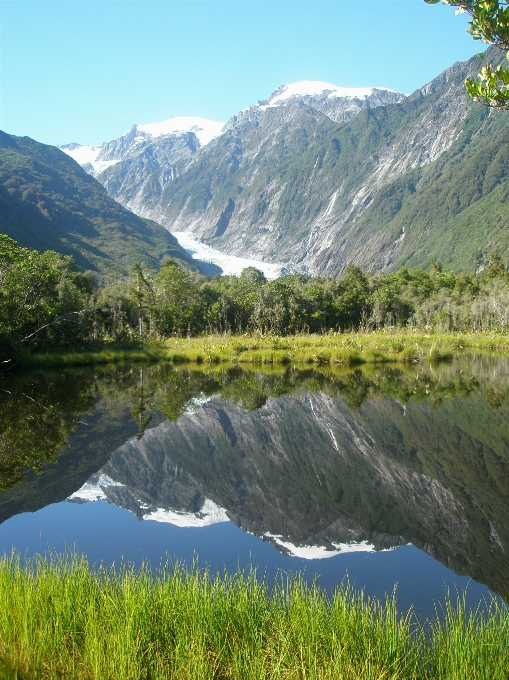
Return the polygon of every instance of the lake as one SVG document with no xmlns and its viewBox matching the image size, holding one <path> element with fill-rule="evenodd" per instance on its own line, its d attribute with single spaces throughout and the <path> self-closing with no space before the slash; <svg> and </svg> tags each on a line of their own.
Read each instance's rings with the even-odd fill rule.
<svg viewBox="0 0 509 680">
<path fill-rule="evenodd" d="M 17 550 L 25 557 L 55 551 L 83 551 L 91 564 L 148 561 L 155 568 L 163 561 L 176 559 L 220 572 L 255 567 L 270 579 L 280 574 L 300 572 L 331 590 L 347 578 L 369 595 L 382 596 L 396 589 L 400 609 L 414 608 L 420 616 L 433 616 L 446 592 L 464 592 L 471 606 L 495 595 L 509 600 L 509 363 L 506 357 L 467 355 L 438 366 L 370 366 L 354 369 L 242 369 L 236 366 L 176 367 L 166 364 L 137 365 L 32 372 L 2 376 L 0 396 L 0 554 Z"/>
</svg>

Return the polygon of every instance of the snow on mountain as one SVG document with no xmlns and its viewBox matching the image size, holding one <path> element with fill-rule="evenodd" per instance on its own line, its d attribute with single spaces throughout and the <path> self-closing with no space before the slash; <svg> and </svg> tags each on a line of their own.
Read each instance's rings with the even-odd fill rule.
<svg viewBox="0 0 509 680">
<path fill-rule="evenodd" d="M 389 93 L 401 98 L 405 96 L 398 92 L 389 88 L 381 87 L 367 87 L 363 88 L 347 87 L 343 87 L 321 81 L 309 80 L 305 80 L 294 83 L 282 85 L 277 89 L 265 100 L 259 103 L 259 108 L 262 110 L 283 105 L 293 99 L 299 99 L 312 97 L 317 98 L 322 101 L 327 100 L 341 99 L 348 100 L 365 100 L 378 97 L 377 95 L 387 96 Z"/>
<path fill-rule="evenodd" d="M 61 149 L 75 160 L 82 166 L 88 163 L 93 163 L 100 151 L 101 147 L 95 147 L 73 143 L 65 146 L 60 147 Z"/>
<path fill-rule="evenodd" d="M 162 508 L 152 509 L 146 504 L 139 502 L 140 506 L 148 511 L 143 515 L 142 519 L 152 521 L 167 523 L 180 527 L 202 527 L 230 521 L 224 509 L 209 499 L 205 499 L 199 511 L 195 513 L 191 512 L 185 512 Z M 106 475 L 99 472 L 90 477 L 83 486 L 67 498 L 67 502 L 82 503 L 109 500 L 104 490 L 108 487 L 126 487 L 121 483 L 117 482 Z"/>
<path fill-rule="evenodd" d="M 110 486 L 123 486 L 122 484 L 113 480 L 107 475 L 100 473 L 91 476 L 84 485 L 70 496 L 69 496 L 67 500 L 73 502 L 78 502 L 82 503 L 87 502 L 91 502 L 99 500 L 105 500 L 107 497 L 103 489 Z"/>
<path fill-rule="evenodd" d="M 119 160 L 97 160 L 98 157 L 102 149 L 102 145 L 98 147 L 83 145 L 72 143 L 58 148 L 70 156 L 80 165 L 89 172 L 89 166 L 92 167 L 94 176 L 98 174 L 108 167 L 117 163 Z"/>
<path fill-rule="evenodd" d="M 165 135 L 176 134 L 187 132 L 193 132 L 198 139 L 202 147 L 209 143 L 213 139 L 220 135 L 225 123 L 206 119 L 198 117 L 171 117 L 170 119 L 157 123 L 137 125 L 137 130 L 153 137 L 157 137 Z"/>
<path fill-rule="evenodd" d="M 305 80 L 290 84 L 283 85 L 270 95 L 265 106 L 271 106 L 278 105 L 293 97 L 321 96 L 326 95 L 330 99 L 337 98 L 364 99 L 372 95 L 376 91 L 397 92 L 388 88 L 377 87 L 359 88 L 350 88 L 337 86 L 326 82 L 310 80 Z"/>
<path fill-rule="evenodd" d="M 116 164 L 129 154 L 140 150 L 142 146 L 157 138 L 183 134 L 192 132 L 198 140 L 200 148 L 205 146 L 221 133 L 225 123 L 198 117 L 174 117 L 161 122 L 138 125 L 134 125 L 129 132 L 114 140 L 104 143 L 99 146 L 81 145 L 77 143 L 67 144 L 59 148 L 71 157 L 95 177 L 107 168 Z"/>
<path fill-rule="evenodd" d="M 202 527 L 230 521 L 225 509 L 221 507 L 209 499 L 206 499 L 198 513 L 182 512 L 159 508 L 143 515 L 143 520 L 148 520 L 171 524 L 180 527 Z"/>
</svg>

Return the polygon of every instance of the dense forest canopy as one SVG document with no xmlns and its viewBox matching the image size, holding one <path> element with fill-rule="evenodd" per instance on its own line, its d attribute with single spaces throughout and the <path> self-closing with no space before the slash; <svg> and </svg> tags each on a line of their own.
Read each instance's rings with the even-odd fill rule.
<svg viewBox="0 0 509 680">
<path fill-rule="evenodd" d="M 174 260 L 166 259 L 157 275 L 136 264 L 128 277 L 115 276 L 105 285 L 99 286 L 92 273 L 79 273 L 72 257 L 22 248 L 6 236 L 0 236 L 0 346 L 4 360 L 24 351 L 32 352 L 81 347 L 95 341 L 135 341 L 212 333 L 272 333 L 278 335 L 369 330 L 391 327 L 415 327 L 441 331 L 507 331 L 509 323 L 509 274 L 500 256 L 494 252 L 481 274 L 458 273 L 443 270 L 439 263 L 433 261 L 429 271 L 402 268 L 394 273 L 367 274 L 351 264 L 340 278 L 320 278 L 294 273 L 269 282 L 257 268 L 249 267 L 239 276 L 208 277 L 185 270 Z"/>
</svg>

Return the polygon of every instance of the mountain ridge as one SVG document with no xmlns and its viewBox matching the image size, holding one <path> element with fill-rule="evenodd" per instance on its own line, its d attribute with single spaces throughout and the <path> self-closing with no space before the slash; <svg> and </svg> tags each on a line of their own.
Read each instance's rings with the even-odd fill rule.
<svg viewBox="0 0 509 680">
<path fill-rule="evenodd" d="M 141 126 L 135 127 L 126 135 L 102 145 L 97 160 L 97 170 L 84 163 L 84 167 L 101 181 L 111 195 L 125 206 L 142 216 L 154 219 L 174 231 L 179 231 L 178 224 L 169 224 L 162 206 L 165 188 L 183 174 L 198 161 L 206 150 L 214 148 L 217 142 L 230 133 L 232 129 L 236 131 L 255 120 L 254 124 L 262 127 L 267 120 L 270 129 L 278 126 L 278 121 L 285 124 L 301 115 L 305 108 L 312 117 L 321 117 L 323 121 L 349 120 L 364 109 L 402 100 L 405 95 L 386 88 L 343 88 L 318 81 L 302 81 L 292 84 L 280 86 L 264 100 L 233 116 L 224 126 L 221 133 L 203 145 L 179 135 L 157 139 L 145 140 L 137 146 L 132 144 Z M 232 163 L 234 167 L 238 161 L 233 153 Z M 69 145 L 66 152 L 77 154 Z M 112 163 L 108 168 L 100 163 Z M 122 159 L 113 164 L 112 158 Z M 223 209 L 216 216 L 219 220 Z M 305 93 L 299 96 L 296 92 Z"/>
<path fill-rule="evenodd" d="M 156 142 L 96 175 L 112 196 L 141 216 L 155 220 L 173 232 L 189 232 L 204 243 L 227 254 L 275 264 L 284 263 L 316 276 L 339 276 L 350 263 L 372 272 L 405 266 L 427 267 L 432 257 L 455 270 L 482 268 L 491 251 L 498 249 L 504 257 L 509 256 L 509 219 L 503 208 L 506 193 L 505 166 L 506 131 L 509 127 L 509 113 L 490 111 L 468 99 L 464 87 L 465 78 L 477 74 L 482 62 L 478 55 L 464 62 L 457 62 L 410 95 L 372 88 L 347 91 L 330 84 L 310 80 L 279 87 L 267 98 L 231 117 L 220 133 L 205 146 L 192 148 L 183 138 L 165 150 Z M 495 64 L 505 56 L 496 48 L 490 48 L 486 56 Z"/>
</svg>

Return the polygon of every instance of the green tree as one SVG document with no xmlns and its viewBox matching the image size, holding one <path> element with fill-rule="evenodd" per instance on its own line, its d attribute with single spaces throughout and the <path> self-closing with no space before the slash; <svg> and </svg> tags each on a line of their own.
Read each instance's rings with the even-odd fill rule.
<svg viewBox="0 0 509 680">
<path fill-rule="evenodd" d="M 4 235 L 0 235 L 0 351 L 4 360 L 8 360 L 23 348 L 33 351 L 58 347 L 63 348 L 75 346 L 89 336 L 89 326 L 87 316 L 92 283 L 90 278 L 78 272 L 73 257 L 62 256 L 52 251 L 40 252 L 19 247 L 16 242 Z"/>
<path fill-rule="evenodd" d="M 263 272 L 256 268 L 251 266 L 242 270 L 240 277 L 242 280 L 259 285 L 264 285 L 267 281 L 267 280 Z"/>
<path fill-rule="evenodd" d="M 483 279 L 492 279 L 499 278 L 506 281 L 509 281 L 509 273 L 501 256 L 498 252 L 494 252 L 489 255 L 488 261 L 482 273 Z"/>
<path fill-rule="evenodd" d="M 152 287 L 143 269 L 142 265 L 136 264 L 131 267 L 132 283 L 130 291 L 132 298 L 137 310 L 138 332 L 139 337 L 142 338 L 144 333 L 144 321 L 148 315 L 149 323 L 149 332 L 150 330 L 151 313 L 153 308 L 153 292 Z"/>
<path fill-rule="evenodd" d="M 135 327 L 139 332 L 139 308 L 137 304 L 137 297 L 133 297 L 131 283 L 126 279 L 119 279 L 98 290 L 95 295 L 94 304 L 94 322 L 93 333 L 96 338 L 124 341 L 132 338 Z"/>
<path fill-rule="evenodd" d="M 444 4 L 457 7 L 456 14 L 467 13 L 471 16 L 468 31 L 474 38 L 488 44 L 492 44 L 505 51 L 509 59 L 509 0 L 424 0 L 429 4 Z M 491 107 L 505 109 L 509 109 L 509 69 L 501 65 L 495 66 L 488 62 L 482 67 L 476 80 L 466 79 L 465 84 L 468 93 L 473 99 Z"/>
</svg>

